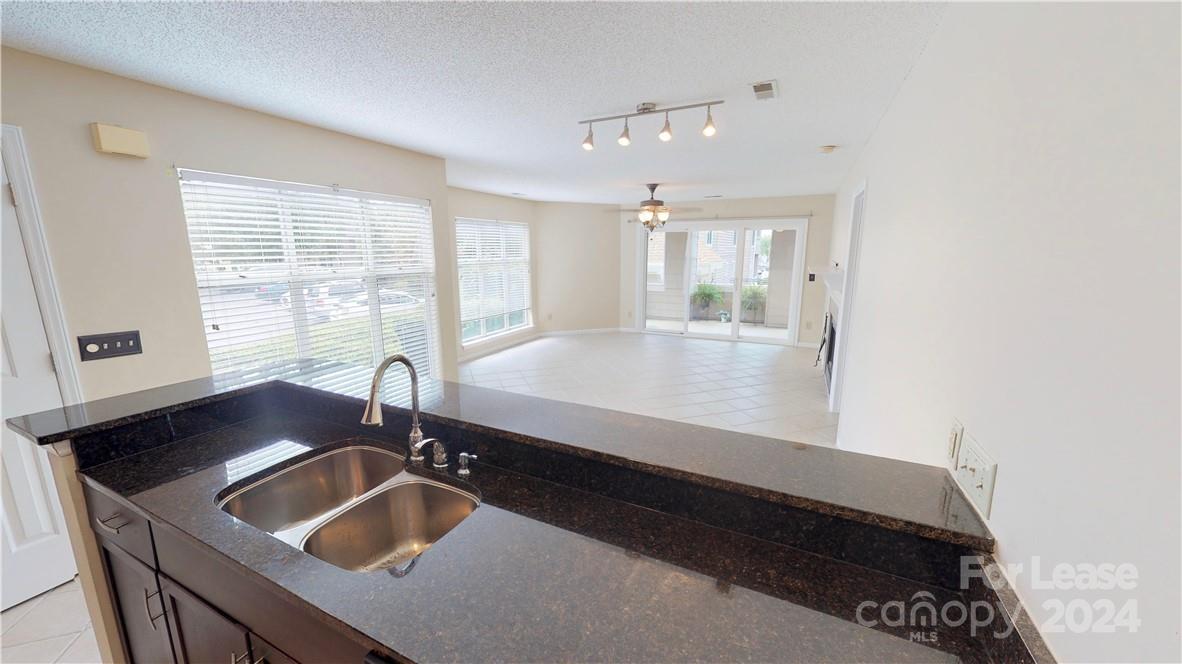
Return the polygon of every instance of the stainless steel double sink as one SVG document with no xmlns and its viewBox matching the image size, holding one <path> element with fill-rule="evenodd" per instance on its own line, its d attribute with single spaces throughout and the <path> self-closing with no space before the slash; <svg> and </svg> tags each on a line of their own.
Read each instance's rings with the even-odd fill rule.
<svg viewBox="0 0 1182 664">
<path fill-rule="evenodd" d="M 335 449 L 273 473 L 219 500 L 218 507 L 229 514 L 339 568 L 355 571 L 388 570 L 397 576 L 409 572 L 417 557 L 474 511 L 479 504 L 479 497 L 450 485 L 407 472 L 402 458 L 386 450 L 368 446 L 350 446 Z"/>
</svg>

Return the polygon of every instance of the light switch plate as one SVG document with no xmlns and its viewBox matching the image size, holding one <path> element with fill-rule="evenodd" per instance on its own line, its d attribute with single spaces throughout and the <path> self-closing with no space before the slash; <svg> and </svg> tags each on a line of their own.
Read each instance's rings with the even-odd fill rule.
<svg viewBox="0 0 1182 664">
<path fill-rule="evenodd" d="M 997 475 L 997 464 L 971 435 L 963 435 L 958 454 L 954 475 L 958 483 L 986 519 L 990 516 L 992 499 Z"/>
<path fill-rule="evenodd" d="M 947 458 L 950 465 L 955 468 L 955 463 L 958 458 L 959 453 L 964 434 L 964 426 L 960 421 L 954 418 L 949 433 L 947 444 Z"/>
<path fill-rule="evenodd" d="M 77 337 L 81 361 L 87 361 L 143 353 L 139 330 L 87 335 Z"/>
</svg>

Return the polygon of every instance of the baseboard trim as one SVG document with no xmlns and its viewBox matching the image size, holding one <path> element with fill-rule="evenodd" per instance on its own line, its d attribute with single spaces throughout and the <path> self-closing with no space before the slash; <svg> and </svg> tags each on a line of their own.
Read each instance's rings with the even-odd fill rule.
<svg viewBox="0 0 1182 664">
<path fill-rule="evenodd" d="M 517 334 L 511 334 L 499 339 L 492 340 L 476 346 L 470 351 L 461 350 L 457 361 L 460 364 L 486 356 L 536 339 L 544 335 L 534 330 Z"/>
<path fill-rule="evenodd" d="M 542 332 L 540 336 L 571 336 L 587 334 L 593 334 L 616 333 L 624 331 L 630 331 L 623 328 L 594 328 L 590 329 L 566 330 L 559 330 Z"/>
</svg>

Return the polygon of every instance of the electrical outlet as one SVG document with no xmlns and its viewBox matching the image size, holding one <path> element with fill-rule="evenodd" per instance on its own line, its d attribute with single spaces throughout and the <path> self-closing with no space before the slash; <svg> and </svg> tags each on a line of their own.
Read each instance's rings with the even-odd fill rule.
<svg viewBox="0 0 1182 664">
<path fill-rule="evenodd" d="M 954 475 L 958 483 L 985 518 L 989 518 L 997 471 L 997 464 L 971 435 L 963 436 L 959 448 Z"/>
<path fill-rule="evenodd" d="M 964 425 L 954 418 L 948 438 L 947 457 L 949 463 L 954 465 L 957 457 L 964 433 Z"/>
</svg>

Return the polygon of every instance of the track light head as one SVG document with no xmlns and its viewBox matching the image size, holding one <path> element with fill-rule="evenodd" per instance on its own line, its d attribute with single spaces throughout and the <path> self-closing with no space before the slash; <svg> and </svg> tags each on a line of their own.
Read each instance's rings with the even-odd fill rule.
<svg viewBox="0 0 1182 664">
<path fill-rule="evenodd" d="M 665 112 L 665 123 L 658 135 L 659 139 L 664 142 L 669 142 L 673 136 L 671 126 L 669 119 L 668 112 Z"/>
<path fill-rule="evenodd" d="M 593 124 L 589 124 L 589 128 L 588 133 L 586 137 L 582 143 L 582 148 L 586 151 L 590 151 L 594 150 Z"/>
<path fill-rule="evenodd" d="M 702 130 L 702 134 L 706 137 L 713 137 L 717 132 L 715 125 L 713 121 L 710 106 L 707 106 L 707 115 L 706 122 Z"/>
<path fill-rule="evenodd" d="M 625 125 L 623 130 L 617 140 L 618 144 L 622 146 L 629 146 L 631 142 L 628 121 L 625 117 Z"/>
</svg>

